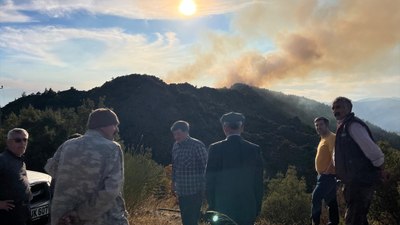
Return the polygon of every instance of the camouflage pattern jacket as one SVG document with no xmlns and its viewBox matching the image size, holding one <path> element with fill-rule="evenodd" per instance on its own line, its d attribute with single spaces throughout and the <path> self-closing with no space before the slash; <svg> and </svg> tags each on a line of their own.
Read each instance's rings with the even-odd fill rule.
<svg viewBox="0 0 400 225">
<path fill-rule="evenodd" d="M 124 179 L 123 162 L 123 154 L 120 145 L 103 137 L 100 133 L 95 130 L 89 130 L 81 137 L 69 140 L 62 144 L 56 152 L 53 157 L 48 160 L 45 169 L 50 175 L 56 179 L 54 194 L 51 207 L 51 224 L 56 225 L 61 217 L 67 213 L 72 212 L 76 213 L 79 219 L 75 224 L 84 225 L 128 225 L 128 215 L 125 209 L 125 205 L 122 194 L 123 183 Z"/>
</svg>

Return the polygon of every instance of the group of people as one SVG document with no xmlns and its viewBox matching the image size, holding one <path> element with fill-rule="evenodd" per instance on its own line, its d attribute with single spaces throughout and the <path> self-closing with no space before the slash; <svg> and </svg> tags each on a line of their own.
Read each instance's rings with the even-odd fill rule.
<svg viewBox="0 0 400 225">
<path fill-rule="evenodd" d="M 346 203 L 345 222 L 346 225 L 368 225 L 367 216 L 376 186 L 387 179 L 388 175 L 384 170 L 384 155 L 373 139 L 371 132 L 366 124 L 352 113 L 352 103 L 350 99 L 343 97 L 337 97 L 332 104 L 332 110 L 337 122 L 337 126 L 336 135 L 329 130 L 329 120 L 324 117 L 319 117 L 314 120 L 315 129 L 321 138 L 315 159 L 315 168 L 318 174 L 317 179 L 317 183 L 312 194 L 312 224 L 316 225 L 320 224 L 321 205 L 323 199 L 328 207 L 329 221 L 330 225 L 339 225 L 339 216 L 338 205 L 336 197 L 337 187 L 337 180 L 343 184 L 343 195 Z"/>
<path fill-rule="evenodd" d="M 177 196 L 183 225 L 197 225 L 204 196 L 207 200 L 209 210 L 217 211 L 226 215 L 240 225 L 253 225 L 261 210 L 264 191 L 263 182 L 263 163 L 260 147 L 244 139 L 241 135 L 244 129 L 245 118 L 243 114 L 231 111 L 220 118 L 222 129 L 226 136 L 224 140 L 211 144 L 207 150 L 203 143 L 189 135 L 190 126 L 188 122 L 180 120 L 172 124 L 171 131 L 175 140 L 172 151 L 172 190 Z M 44 169 L 53 179 L 52 183 L 53 195 L 51 206 L 51 225 L 94 225 L 98 224 L 123 225 L 129 224 L 123 196 L 124 169 L 123 162 L 123 153 L 119 144 L 112 140 L 118 131 L 119 119 L 112 110 L 105 108 L 95 109 L 89 116 L 86 133 L 68 140 L 62 144 L 47 162 Z M 329 130 L 329 120 L 324 117 L 319 117 L 314 120 L 316 131 L 321 137 L 315 160 L 315 167 L 318 174 L 316 186 L 312 194 L 312 224 L 319 224 L 323 199 L 329 208 L 329 224 L 336 225 L 340 223 L 336 195 L 337 179 L 344 184 L 344 196 L 346 203 L 345 225 L 367 225 L 367 215 L 376 185 L 386 175 L 383 169 L 384 155 L 374 142 L 369 127 L 352 113 L 352 102 L 344 97 L 337 97 L 332 104 L 332 110 L 337 121 L 336 135 Z M 7 133 L 7 149 L 0 154 L 0 223 L 10 225 L 26 225 L 30 216 L 29 203 L 32 198 L 23 157 L 28 143 L 29 135 L 25 129 L 15 128 Z"/>
<path fill-rule="evenodd" d="M 51 203 L 51 225 L 98 225 L 102 224 L 119 225 L 129 225 L 123 197 L 124 170 L 123 163 L 123 153 L 119 144 L 113 140 L 115 135 L 118 131 L 119 119 L 111 109 L 101 108 L 93 111 L 89 116 L 87 125 L 88 129 L 85 134 L 68 140 L 59 147 L 52 158 L 48 159 L 44 169 L 53 178 L 51 187 L 53 192 Z M 30 212 L 29 202 L 32 198 L 23 157 L 28 143 L 29 134 L 24 128 L 14 128 L 7 133 L 7 149 L 0 154 L 0 225 L 24 225 L 29 224 Z"/>
<path fill-rule="evenodd" d="M 245 118 L 242 113 L 231 112 L 221 116 L 220 121 L 227 139 L 211 144 L 207 151 L 203 142 L 189 136 L 189 123 L 185 121 L 177 121 L 172 125 L 171 130 L 176 141 L 173 147 L 172 154 L 172 189 L 177 194 L 181 215 L 183 225 L 197 225 L 200 215 L 200 211 L 204 194 L 206 194 L 208 206 L 208 210 L 216 211 L 224 214 L 240 225 L 253 225 L 261 210 L 263 195 L 263 164 L 260 147 L 257 145 L 247 141 L 241 137 L 244 127 Z"/>
</svg>

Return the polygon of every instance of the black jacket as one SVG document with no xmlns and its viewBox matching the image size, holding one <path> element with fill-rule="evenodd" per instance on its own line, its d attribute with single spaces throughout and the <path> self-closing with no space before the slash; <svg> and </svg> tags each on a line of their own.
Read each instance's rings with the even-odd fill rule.
<svg viewBox="0 0 400 225">
<path fill-rule="evenodd" d="M 0 200 L 14 200 L 14 204 L 26 203 L 30 201 L 32 197 L 26 171 L 26 167 L 24 161 L 22 157 L 18 157 L 8 150 L 3 151 L 5 152 L 0 153 Z"/>
<path fill-rule="evenodd" d="M 367 125 L 363 121 L 356 117 L 351 113 L 342 123 L 337 129 L 335 145 L 335 164 L 336 174 L 338 178 L 342 180 L 343 183 L 347 184 L 351 183 L 361 185 L 371 185 L 375 184 L 379 182 L 380 174 L 379 168 L 373 166 L 372 162 L 366 157 L 361 149 L 358 145 L 353 139 L 350 135 L 348 129 L 352 123 L 358 123 L 364 126 L 373 141 L 373 137 Z"/>
<path fill-rule="evenodd" d="M 207 198 L 210 210 L 215 210 L 225 214 L 232 218 L 240 225 L 253 224 L 261 209 L 263 193 L 263 164 L 259 146 L 249 142 L 237 135 L 233 135 L 222 141 L 212 144 L 209 149 L 209 157 L 206 172 L 206 181 Z"/>
</svg>

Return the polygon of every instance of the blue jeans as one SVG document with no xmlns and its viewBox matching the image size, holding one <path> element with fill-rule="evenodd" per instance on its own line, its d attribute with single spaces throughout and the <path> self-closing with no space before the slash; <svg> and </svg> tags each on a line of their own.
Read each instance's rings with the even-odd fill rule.
<svg viewBox="0 0 400 225">
<path fill-rule="evenodd" d="M 319 225 L 320 223 L 320 218 L 322 201 L 323 199 L 328 206 L 330 208 L 328 209 L 329 213 L 329 225 L 336 225 L 339 223 L 339 219 L 338 206 L 336 196 L 336 180 L 335 175 L 330 175 L 322 174 L 317 176 L 317 183 L 315 188 L 312 194 L 312 213 L 311 217 L 314 224 Z"/>
<path fill-rule="evenodd" d="M 181 213 L 182 223 L 184 225 L 198 225 L 198 222 L 200 218 L 200 211 L 202 203 L 202 193 L 196 193 L 198 194 L 183 196 L 179 196 L 179 205 Z"/>
</svg>

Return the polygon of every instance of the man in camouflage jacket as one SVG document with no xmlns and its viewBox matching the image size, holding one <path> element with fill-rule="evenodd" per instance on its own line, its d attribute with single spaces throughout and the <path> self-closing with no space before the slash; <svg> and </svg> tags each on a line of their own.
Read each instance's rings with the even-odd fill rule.
<svg viewBox="0 0 400 225">
<path fill-rule="evenodd" d="M 61 145 L 53 157 L 48 160 L 45 169 L 50 175 L 56 179 L 51 208 L 51 225 L 65 224 L 94 225 L 127 225 L 128 223 L 122 192 L 124 178 L 123 163 L 123 154 L 119 144 L 113 141 L 114 134 L 118 131 L 119 120 L 116 114 L 109 109 L 101 108 L 93 111 L 89 116 L 88 123 L 88 130 L 83 136 L 73 139 L 67 141 Z"/>
</svg>

